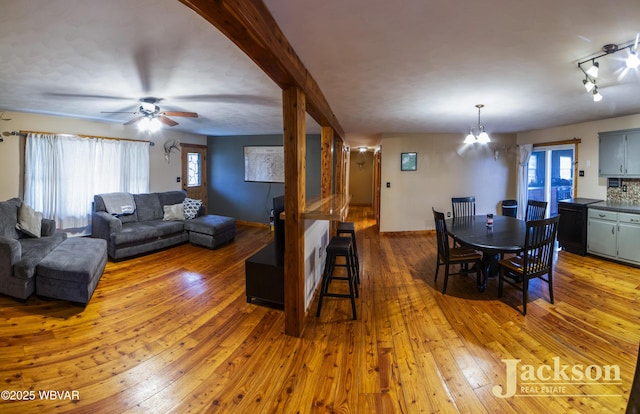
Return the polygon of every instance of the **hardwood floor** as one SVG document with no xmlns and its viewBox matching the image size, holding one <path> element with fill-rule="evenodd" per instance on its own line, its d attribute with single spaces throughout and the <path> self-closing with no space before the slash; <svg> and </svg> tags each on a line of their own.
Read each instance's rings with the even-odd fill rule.
<svg viewBox="0 0 640 414">
<path fill-rule="evenodd" d="M 34 397 L 32 401 L 0 401 L 1 413 L 75 412 L 82 413 L 157 413 L 220 412 L 224 413 L 325 412 L 382 413 L 448 412 L 473 413 L 567 412 L 586 413 L 625 412 L 640 344 L 640 269 L 559 251 L 555 271 L 555 304 L 549 304 L 547 285 L 532 281 L 527 317 L 520 315 L 521 295 L 507 286 L 505 297 L 497 298 L 497 280 L 490 279 L 486 293 L 478 293 L 473 277 L 451 277 L 446 295 L 441 295 L 442 275 L 435 285 L 435 234 L 428 232 L 378 235 L 368 208 L 352 208 L 350 219 L 356 221 L 362 270 L 357 321 L 352 321 L 349 300 L 326 298 L 320 318 L 315 317 L 317 297 L 309 309 L 302 338 L 285 337 L 283 312 L 245 302 L 244 261 L 272 238 L 265 228 L 240 225 L 235 242 L 213 251 L 187 244 L 147 256 L 109 264 L 88 306 L 84 309 L 65 302 L 31 297 L 25 304 L 0 296 L 0 362 L 3 397 Z M 70 391 L 53 400 L 41 394 L 50 391 Z M 507 364 L 515 367 L 519 360 L 511 382 L 507 380 Z M 606 369 L 619 367 L 619 379 Z"/>
</svg>

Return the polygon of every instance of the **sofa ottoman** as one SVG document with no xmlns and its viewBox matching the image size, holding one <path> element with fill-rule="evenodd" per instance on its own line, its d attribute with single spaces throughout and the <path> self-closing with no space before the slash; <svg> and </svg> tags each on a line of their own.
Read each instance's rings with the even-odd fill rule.
<svg viewBox="0 0 640 414">
<path fill-rule="evenodd" d="M 231 217 L 212 215 L 207 215 L 184 221 L 184 227 L 189 233 L 189 241 L 193 244 L 205 247 L 212 249 L 224 243 L 231 241 L 235 238 L 236 230 L 236 219 Z"/>
<path fill-rule="evenodd" d="M 36 294 L 41 296 L 70 301 L 77 304 L 86 305 L 91 297 L 105 268 L 107 261 L 107 243 L 104 239 L 84 238 L 67 238 L 50 253 L 38 264 L 36 272 Z"/>
</svg>

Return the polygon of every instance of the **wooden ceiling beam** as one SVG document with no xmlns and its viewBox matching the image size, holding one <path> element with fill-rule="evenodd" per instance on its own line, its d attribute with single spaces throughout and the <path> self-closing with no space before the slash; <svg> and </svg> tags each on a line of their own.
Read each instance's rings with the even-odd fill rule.
<svg viewBox="0 0 640 414">
<path fill-rule="evenodd" d="M 322 127 L 330 125 L 339 137 L 344 138 L 344 132 L 318 85 L 306 68 L 282 32 L 266 6 L 261 0 L 179 0 L 193 10 L 223 33 L 242 50 L 283 90 L 296 86 L 305 93 L 307 105 L 307 111 Z"/>
</svg>

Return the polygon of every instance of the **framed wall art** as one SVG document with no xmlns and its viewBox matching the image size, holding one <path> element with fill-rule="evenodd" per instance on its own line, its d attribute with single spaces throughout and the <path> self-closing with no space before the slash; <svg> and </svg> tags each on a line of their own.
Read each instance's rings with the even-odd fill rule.
<svg viewBox="0 0 640 414">
<path fill-rule="evenodd" d="M 401 171 L 416 171 L 417 169 L 417 153 L 415 152 L 408 152 L 406 153 L 401 153 Z"/>
</svg>

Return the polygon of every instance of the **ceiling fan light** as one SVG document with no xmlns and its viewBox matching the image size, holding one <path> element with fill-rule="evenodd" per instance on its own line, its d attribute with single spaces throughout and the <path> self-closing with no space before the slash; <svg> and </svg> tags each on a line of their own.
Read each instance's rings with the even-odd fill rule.
<svg viewBox="0 0 640 414">
<path fill-rule="evenodd" d="M 482 144 L 486 144 L 490 142 L 491 140 L 488 134 L 483 130 L 479 135 L 478 138 L 478 142 Z"/>
<path fill-rule="evenodd" d="M 161 123 L 159 119 L 154 117 L 155 118 L 150 119 L 147 131 L 153 133 L 158 131 L 161 127 Z"/>
<path fill-rule="evenodd" d="M 464 144 L 472 144 L 476 142 L 476 137 L 472 134 L 471 130 L 468 135 L 466 137 L 464 141 Z"/>
<path fill-rule="evenodd" d="M 145 117 L 141 119 L 140 120 L 137 124 L 139 130 L 143 132 L 144 132 L 148 131 L 150 124 L 151 120 L 147 117 Z"/>
<path fill-rule="evenodd" d="M 585 88 L 587 92 L 591 92 L 595 86 L 595 82 L 594 84 L 590 79 L 586 78 L 588 79 L 583 80 L 583 83 Z"/>
<path fill-rule="evenodd" d="M 629 55 L 626 60 L 626 66 L 631 69 L 636 69 L 639 65 L 640 67 L 640 60 L 637 55 L 635 51 L 631 49 L 630 48 Z"/>
<path fill-rule="evenodd" d="M 586 74 L 592 77 L 592 78 L 596 78 L 598 77 L 599 69 L 599 62 L 594 62 L 592 66 L 586 71 Z"/>
</svg>

